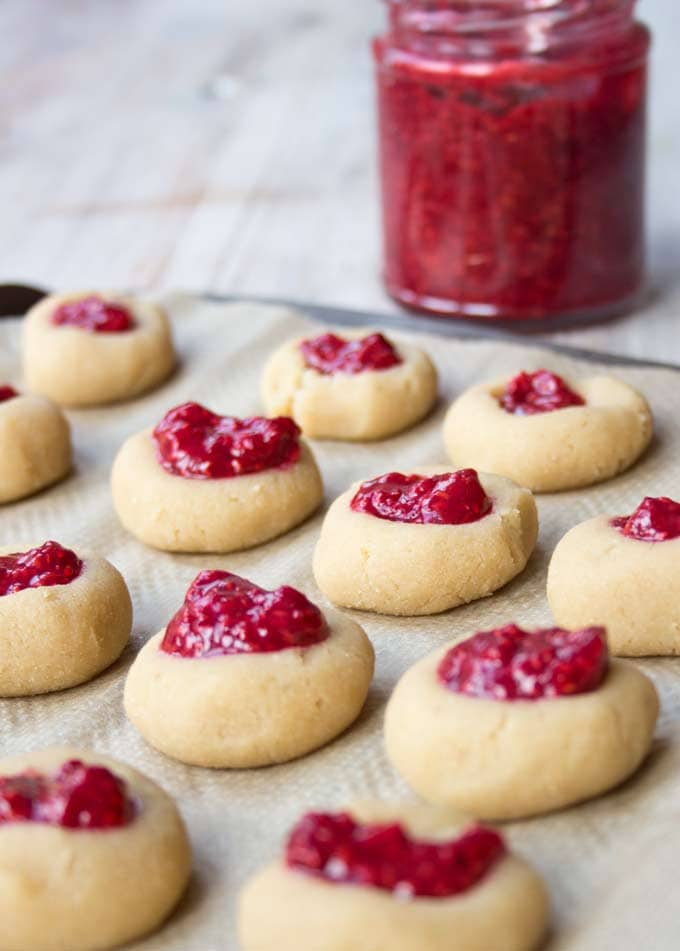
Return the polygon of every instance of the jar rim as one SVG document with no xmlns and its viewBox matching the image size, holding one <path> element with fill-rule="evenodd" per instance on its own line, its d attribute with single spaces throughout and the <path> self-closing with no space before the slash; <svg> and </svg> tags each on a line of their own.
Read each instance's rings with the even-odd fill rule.
<svg viewBox="0 0 680 951">
<path fill-rule="evenodd" d="M 471 43 L 483 53 L 486 43 L 502 42 L 536 54 L 564 44 L 572 45 L 602 37 L 611 39 L 633 24 L 637 0 L 385 0 L 389 8 L 393 33 L 407 40 L 430 43 L 436 40 Z"/>
<path fill-rule="evenodd" d="M 638 0 L 384 0 L 398 18 L 428 33 L 436 24 L 453 26 L 457 31 L 506 28 L 522 20 L 542 21 L 547 24 L 569 23 L 591 21 L 614 17 L 631 17 Z"/>
</svg>

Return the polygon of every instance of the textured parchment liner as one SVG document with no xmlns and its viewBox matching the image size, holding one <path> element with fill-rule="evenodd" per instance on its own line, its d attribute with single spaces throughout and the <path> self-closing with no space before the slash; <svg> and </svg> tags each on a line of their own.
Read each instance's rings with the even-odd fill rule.
<svg viewBox="0 0 680 951">
<path fill-rule="evenodd" d="M 269 587 L 289 582 L 323 604 L 311 576 L 310 561 L 323 513 L 280 540 L 231 556 L 173 556 L 148 550 L 121 529 L 111 507 L 108 476 L 114 454 L 126 436 L 155 422 L 168 408 L 189 398 L 204 402 L 214 410 L 241 415 L 259 412 L 258 383 L 263 361 L 272 348 L 294 335 L 312 332 L 318 327 L 288 310 L 245 304 L 221 305 L 173 295 L 168 302 L 183 363 L 177 375 L 156 393 L 116 408 L 69 412 L 75 438 L 75 472 L 66 482 L 35 497 L 0 509 L 0 544 L 54 538 L 66 544 L 92 548 L 113 561 L 127 579 L 135 605 L 134 642 L 116 665 L 90 684 L 42 698 L 0 701 L 0 750 L 7 754 L 60 743 L 89 747 L 120 758 L 145 771 L 176 797 L 188 824 L 195 854 L 195 874 L 187 897 L 163 931 L 133 946 L 143 951 L 235 951 L 235 897 L 244 877 L 277 853 L 286 829 L 304 809 L 336 806 L 360 796 L 401 797 L 407 792 L 386 761 L 381 740 L 382 708 L 395 681 L 408 666 L 442 642 L 512 619 L 532 625 L 551 620 L 543 591 L 548 558 L 558 539 L 575 523 L 600 512 L 627 513 L 645 493 L 678 495 L 680 479 L 680 375 L 668 370 L 598 367 L 521 345 L 457 341 L 414 333 L 410 338 L 430 350 L 442 375 L 441 401 L 434 414 L 412 431 L 373 446 L 315 442 L 326 486 L 325 505 L 357 478 L 444 460 L 440 427 L 447 402 L 467 385 L 508 372 L 545 366 L 566 374 L 616 373 L 646 393 L 655 412 L 657 436 L 650 450 L 633 471 L 593 489 L 538 497 L 541 525 L 538 549 L 524 574 L 491 598 L 431 619 L 390 619 L 354 612 L 376 645 L 376 678 L 360 721 L 329 747 L 289 765 L 252 771 L 216 772 L 179 765 L 148 748 L 124 717 L 121 700 L 125 674 L 136 650 L 170 618 L 195 572 L 205 567 L 227 567 Z M 580 807 L 505 827 L 512 841 L 545 875 L 552 895 L 554 931 L 549 947 L 567 951 L 649 948 L 660 951 L 680 948 L 678 853 L 680 846 L 680 659 L 640 662 L 660 688 L 663 708 L 653 753 L 639 774 L 615 792 Z M 20 384 L 18 321 L 2 321 L 0 328 L 0 380 Z M 324 951 L 323 937 L 318 935 L 312 951 Z"/>
</svg>

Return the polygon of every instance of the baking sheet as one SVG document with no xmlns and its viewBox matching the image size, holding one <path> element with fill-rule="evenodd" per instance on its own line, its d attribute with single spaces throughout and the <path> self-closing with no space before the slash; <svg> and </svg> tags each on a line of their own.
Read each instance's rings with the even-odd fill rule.
<svg viewBox="0 0 680 951">
<path fill-rule="evenodd" d="M 544 593 L 547 562 L 556 542 L 573 524 L 599 513 L 623 514 L 633 509 L 643 495 L 680 495 L 680 420 L 677 413 L 680 374 L 672 369 L 602 365 L 646 393 L 656 418 L 656 440 L 637 466 L 617 479 L 591 489 L 539 497 L 540 541 L 526 571 L 493 597 L 433 618 L 395 619 L 349 611 L 365 628 L 377 650 L 376 676 L 359 722 L 328 747 L 290 764 L 248 771 L 213 771 L 180 765 L 151 750 L 126 720 L 121 706 L 124 677 L 137 649 L 170 619 L 195 573 L 207 567 L 228 568 L 268 587 L 291 583 L 323 606 L 311 574 L 311 558 L 324 510 L 285 537 L 246 552 L 222 556 L 171 555 L 147 549 L 121 529 L 111 505 L 108 476 L 115 453 L 128 435 L 156 422 L 169 407 L 192 398 L 223 414 L 247 415 L 261 411 L 257 383 L 267 353 L 292 336 L 317 332 L 321 326 L 283 307 L 210 301 L 175 294 L 165 300 L 173 320 L 182 366 L 169 383 L 147 397 L 109 409 L 70 411 L 75 447 L 75 471 L 63 484 L 0 510 L 1 544 L 53 537 L 68 546 L 92 548 L 112 561 L 124 573 L 135 605 L 133 640 L 119 662 L 90 684 L 45 697 L 0 701 L 0 749 L 4 755 L 61 743 L 92 748 L 127 761 L 147 773 L 177 798 L 193 843 L 195 871 L 187 895 L 167 925 L 155 935 L 129 946 L 138 951 L 236 951 L 235 898 L 244 879 L 278 852 L 288 827 L 308 808 L 334 809 L 358 797 L 401 798 L 410 794 L 386 761 L 380 736 L 384 704 L 397 678 L 417 659 L 443 643 L 510 620 L 536 626 L 551 621 Z M 676 869 L 680 835 L 680 659 L 653 659 L 638 665 L 652 676 L 662 695 L 662 713 L 653 750 L 640 772 L 615 792 L 564 812 L 504 826 L 510 840 L 546 877 L 553 903 L 553 934 L 546 947 L 567 951 L 624 951 L 643 948 L 663 951 L 680 948 L 680 886 Z M 546 366 L 561 374 L 597 373 L 599 365 L 518 343 L 448 339 L 420 332 L 408 337 L 430 351 L 441 373 L 441 401 L 431 417 L 411 431 L 380 443 L 357 445 L 318 441 L 313 444 L 325 481 L 325 507 L 354 480 L 397 469 L 444 462 L 441 425 L 447 403 L 469 384 L 519 370 Z M 20 384 L 18 319 L 0 323 L 0 380 Z M 303 951 L 325 951 L 322 935 Z"/>
</svg>

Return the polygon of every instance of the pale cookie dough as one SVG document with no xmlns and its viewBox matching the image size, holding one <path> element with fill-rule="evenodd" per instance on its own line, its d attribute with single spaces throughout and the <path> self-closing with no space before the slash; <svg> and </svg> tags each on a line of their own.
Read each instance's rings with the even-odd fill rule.
<svg viewBox="0 0 680 951">
<path fill-rule="evenodd" d="M 0 503 L 10 502 L 30 495 L 64 478 L 72 466 L 70 427 L 62 412 L 50 401 L 42 397 L 21 393 L 0 403 Z"/>
<path fill-rule="evenodd" d="M 457 467 L 473 467 L 503 475 L 536 492 L 550 492 L 582 487 L 611 478 L 631 466 L 648 446 L 652 436 L 652 418 L 650 409 L 644 397 L 629 385 L 614 378 L 601 376 L 566 382 L 572 390 L 582 396 L 587 404 L 531 415 L 515 415 L 504 410 L 498 402 L 508 379 L 475 386 L 464 392 L 451 406 L 445 418 L 443 435 L 447 453 Z"/>
<path fill-rule="evenodd" d="M 465 892 L 445 898 L 398 898 L 379 888 L 332 882 L 287 867 L 282 859 L 272 863 L 252 877 L 241 894 L 239 913 L 239 931 L 242 951 L 422 951 L 530 951 L 538 946 L 547 924 L 548 898 L 540 878 L 523 860 L 507 852 L 480 882 Z M 455 838 L 472 823 L 442 810 L 406 806 L 390 807 L 362 804 L 348 811 L 361 822 L 401 822 L 411 836 L 433 841 Z"/>
<path fill-rule="evenodd" d="M 169 756 L 190 764 L 218 768 L 248 768 L 284 762 L 304 755 L 336 737 L 357 718 L 365 700 L 373 673 L 374 653 L 370 642 L 359 624 L 335 612 L 326 611 L 331 633 L 325 640 L 311 646 L 260 653 L 192 658 L 169 655 L 158 648 L 165 632 L 161 631 L 144 646 L 130 669 L 125 687 L 125 707 L 128 717 L 152 746 Z"/>
<path fill-rule="evenodd" d="M 380 440 L 406 429 L 420 420 L 429 412 L 437 399 L 437 375 L 435 367 L 425 352 L 409 344 L 390 340 L 402 359 L 402 363 L 384 370 L 367 370 L 354 374 L 342 373 L 324 374 L 306 366 L 299 345 L 303 339 L 310 339 L 317 334 L 312 333 L 308 338 L 298 338 L 283 345 L 269 359 L 264 369 L 261 390 L 267 416 L 291 416 L 307 437 L 364 441 Z M 364 337 L 376 331 L 364 328 L 358 331 L 337 330 L 338 335 L 348 340 Z"/>
<path fill-rule="evenodd" d="M 184 826 L 172 799 L 152 781 L 125 764 L 88 751 L 66 748 L 53 748 L 0 760 L 0 775 L 12 775 L 30 769 L 53 773 L 70 758 L 105 766 L 128 783 L 128 790 L 139 805 L 135 818 L 125 827 L 105 829 L 72 829 L 36 822 L 11 822 L 0 824 L 0 951 L 105 951 L 156 929 L 173 909 L 185 888 L 190 873 L 191 851 Z"/>
<path fill-rule="evenodd" d="M 24 374 L 29 388 L 65 406 L 79 407 L 99 405 L 130 399 L 155 387 L 169 376 L 176 363 L 169 322 L 164 311 L 157 304 L 105 291 L 82 291 L 48 296 L 31 308 L 24 319 L 23 342 Z M 126 307 L 137 324 L 129 330 L 116 333 L 93 332 L 73 326 L 59 326 L 52 323 L 51 315 L 60 305 L 93 295 Z"/>
<path fill-rule="evenodd" d="M 309 446 L 301 438 L 299 459 L 291 465 L 228 478 L 194 479 L 170 474 L 159 464 L 151 429 L 129 437 L 115 457 L 111 479 L 114 506 L 123 525 L 142 542 L 161 550 L 188 552 L 228 552 L 255 546 L 283 534 L 303 521 L 318 508 L 323 496 L 321 476 Z"/>
<path fill-rule="evenodd" d="M 547 595 L 553 616 L 559 625 L 575 628 L 596 623 L 606 627 L 609 649 L 614 654 L 623 656 L 680 655 L 680 600 L 677 593 L 680 582 L 680 539 L 651 542 L 625 536 L 609 524 L 610 516 L 599 516 L 575 526 L 558 543 L 548 568 Z"/>
<path fill-rule="evenodd" d="M 388 703 L 385 718 L 385 742 L 389 760 L 412 788 L 426 800 L 465 811 L 484 819 L 500 820 L 521 818 L 561 808 L 595 796 L 619 784 L 637 769 L 650 748 L 659 708 L 658 696 L 652 682 L 631 664 L 612 660 L 605 680 L 597 690 L 576 695 L 525 700 L 498 701 L 459 694 L 447 688 L 437 677 L 437 666 L 452 644 L 448 644 L 418 662 L 401 677 Z"/>
<path fill-rule="evenodd" d="M 0 697 L 28 696 L 60 690 L 86 682 L 108 667 L 119 657 L 128 641 L 132 624 L 132 606 L 129 593 L 123 577 L 107 560 L 91 553 L 78 550 L 77 554 L 84 564 L 81 573 L 68 584 L 28 588 L 0 597 Z M 0 556 L 28 549 L 32 546 L 22 545 L 0 546 Z"/>
<path fill-rule="evenodd" d="M 478 521 L 460 525 L 414 524 L 386 520 L 350 509 L 350 503 L 360 484 L 356 483 L 333 502 L 325 518 L 313 558 L 314 577 L 320 589 L 335 605 L 398 616 L 435 614 L 491 594 L 523 570 L 536 543 L 538 528 L 536 505 L 530 492 L 499 476 L 479 473 L 480 482 L 493 503 L 493 510 Z M 426 466 L 411 471 L 424 476 L 447 472 L 446 466 Z"/>
</svg>

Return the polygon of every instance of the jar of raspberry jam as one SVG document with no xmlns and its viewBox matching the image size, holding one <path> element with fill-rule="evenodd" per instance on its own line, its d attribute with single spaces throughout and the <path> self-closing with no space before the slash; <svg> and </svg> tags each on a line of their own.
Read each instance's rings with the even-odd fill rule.
<svg viewBox="0 0 680 951">
<path fill-rule="evenodd" d="M 388 0 L 389 30 L 374 42 L 377 76 L 386 288 L 397 301 L 416 310 L 457 317 L 558 323 L 606 317 L 631 307 L 639 298 L 643 277 L 643 226 L 647 29 L 634 19 L 635 0 Z"/>
</svg>

